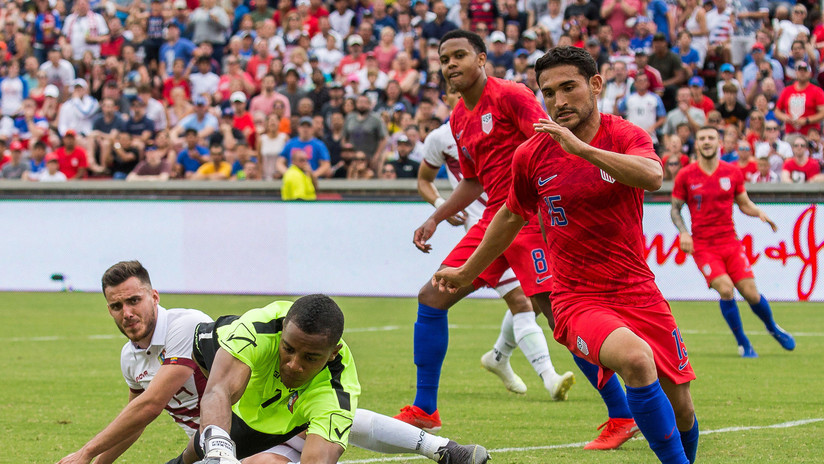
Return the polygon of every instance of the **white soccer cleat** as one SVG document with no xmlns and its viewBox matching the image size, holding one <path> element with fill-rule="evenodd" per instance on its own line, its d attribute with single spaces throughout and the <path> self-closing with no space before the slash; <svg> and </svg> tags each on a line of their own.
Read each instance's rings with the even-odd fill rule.
<svg viewBox="0 0 824 464">
<path fill-rule="evenodd" d="M 551 386 L 546 388 L 554 401 L 563 401 L 568 399 L 568 392 L 575 383 L 575 379 L 574 374 L 570 371 L 568 371 L 563 374 L 557 375 L 555 381 Z"/>
<path fill-rule="evenodd" d="M 481 363 L 484 368 L 498 376 L 502 381 L 507 389 L 512 392 L 519 394 L 525 394 L 527 390 L 527 386 L 519 376 L 513 371 L 509 362 L 509 358 L 505 358 L 498 353 L 493 349 L 483 355 L 481 359 Z"/>
</svg>

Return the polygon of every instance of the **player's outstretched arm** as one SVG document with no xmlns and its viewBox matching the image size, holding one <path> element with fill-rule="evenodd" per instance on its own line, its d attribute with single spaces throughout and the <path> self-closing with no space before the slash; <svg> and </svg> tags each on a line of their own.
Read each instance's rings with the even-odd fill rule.
<svg viewBox="0 0 824 464">
<path fill-rule="evenodd" d="M 441 205 L 435 211 L 415 232 L 413 238 L 413 242 L 418 249 L 427 254 L 433 248 L 427 242 L 433 235 L 439 223 L 448 218 L 453 216 L 462 210 L 483 193 L 483 188 L 477 178 L 465 178 L 460 181 L 450 197 Z"/>
<path fill-rule="evenodd" d="M 316 434 L 308 433 L 301 455 L 300 464 L 336 464 L 345 449 L 339 445 L 328 441 Z"/>
<path fill-rule="evenodd" d="M 459 268 L 444 268 L 435 273 L 432 279 L 432 285 L 443 292 L 455 293 L 459 289 L 467 286 L 502 253 L 508 248 L 526 222 L 524 218 L 509 210 L 505 204 L 498 211 L 488 227 L 480 244 L 464 265 Z"/>
<path fill-rule="evenodd" d="M 562 147 L 566 152 L 582 158 L 601 169 L 622 184 L 650 191 L 656 191 L 661 187 L 663 180 L 663 169 L 660 162 L 645 157 L 612 152 L 596 148 L 581 140 L 569 129 L 560 125 L 549 119 L 541 119 L 535 125 L 536 132 L 545 132 L 550 134 Z"/>
<path fill-rule="evenodd" d="M 751 200 L 748 196 L 747 192 L 744 191 L 735 196 L 735 201 L 742 213 L 751 217 L 757 217 L 763 222 L 768 223 L 774 232 L 777 232 L 778 228 L 776 224 L 759 208 Z"/>
<path fill-rule="evenodd" d="M 130 396 L 130 401 L 117 417 L 102 431 L 76 452 L 62 459 L 58 464 L 70 464 L 81 463 L 86 464 L 102 453 L 113 454 L 115 449 L 121 448 L 125 437 L 130 437 L 140 432 L 159 415 L 167 404 L 193 373 L 192 368 L 182 365 L 163 365 L 159 370 L 145 391 L 134 396 Z M 120 450 L 120 454 L 129 447 Z"/>
<path fill-rule="evenodd" d="M 684 204 L 685 204 L 684 200 L 672 196 L 671 205 L 671 218 L 673 223 L 679 231 L 679 245 L 681 250 L 687 253 L 692 253 L 694 249 L 691 235 L 689 230 L 686 225 L 681 212 Z"/>
<path fill-rule="evenodd" d="M 424 161 L 420 166 L 417 178 L 417 186 L 419 195 L 426 201 L 437 208 L 447 201 L 442 198 L 434 182 L 438 172 L 438 169 L 432 167 Z M 465 211 L 461 211 L 456 214 L 446 219 L 449 224 L 456 226 L 463 225 L 466 220 L 466 215 Z"/>
<path fill-rule="evenodd" d="M 238 401 L 244 392 L 251 375 L 251 368 L 222 348 L 219 348 L 216 354 L 206 387 L 201 402 L 201 433 L 207 426 L 214 425 L 226 431 L 230 431 L 231 423 L 231 406 Z"/>
</svg>

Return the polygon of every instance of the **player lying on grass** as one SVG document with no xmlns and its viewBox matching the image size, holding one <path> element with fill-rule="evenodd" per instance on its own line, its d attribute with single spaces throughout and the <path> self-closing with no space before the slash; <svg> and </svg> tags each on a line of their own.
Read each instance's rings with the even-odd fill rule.
<svg viewBox="0 0 824 464">
<path fill-rule="evenodd" d="M 121 367 L 130 391 L 130 401 L 120 414 L 102 431 L 79 450 L 62 459 L 60 463 L 88 463 L 97 458 L 96 463 L 111 463 L 139 438 L 146 426 L 166 409 L 189 436 L 193 436 L 200 426 L 200 400 L 208 381 L 193 359 L 192 350 L 198 325 L 212 323 L 211 318 L 200 311 L 187 309 L 166 309 L 159 305 L 159 294 L 152 287 L 148 272 L 138 261 L 116 263 L 102 276 L 103 290 L 110 312 L 118 327 L 129 339 L 122 350 Z M 393 453 L 416 453 L 440 462 L 459 463 L 483 463 L 488 458 L 485 449 L 477 445 L 462 446 L 445 438 L 434 436 L 388 417 L 370 411 L 357 409 L 350 437 L 354 445 L 380 452 Z M 198 459 L 192 446 L 170 463 L 191 463 Z M 289 462 L 286 457 L 275 451 L 262 457 Z M 294 449 L 287 446 L 277 449 L 287 452 Z M 349 430 L 338 429 L 343 436 Z"/>
<path fill-rule="evenodd" d="M 738 307 L 734 298 L 736 288 L 764 324 L 768 332 L 787 350 L 795 349 L 795 339 L 775 323 L 769 303 L 757 289 L 751 267 L 743 246 L 736 234 L 732 215 L 734 202 L 743 214 L 758 218 L 770 225 L 773 231 L 777 231 L 777 226 L 767 215 L 750 200 L 744 186 L 743 174 L 737 166 L 719 160 L 719 136 L 717 128 L 704 126 L 696 134 L 696 148 L 698 160 L 679 171 L 675 179 L 672 196 L 671 219 L 680 232 L 680 249 L 687 253 L 692 253 L 694 261 L 709 286 L 719 293 L 721 313 L 734 335 L 741 357 L 754 358 L 758 356 L 744 332 Z M 689 206 L 692 234 L 685 224 L 681 211 L 685 203 Z"/>
<path fill-rule="evenodd" d="M 533 218 L 540 212 L 545 224 L 548 256 L 555 278 L 552 299 L 555 338 L 579 356 L 600 367 L 599 383 L 603 384 L 617 373 L 625 380 L 628 404 L 634 419 L 661 463 L 685 464 L 695 460 L 699 433 L 690 391 L 690 381 L 695 378 L 680 331 L 643 255 L 644 245 L 642 223 L 644 190 L 656 191 L 662 184 L 663 166 L 646 131 L 618 117 L 599 113 L 596 101 L 604 85 L 593 58 L 584 50 L 573 47 L 557 47 L 536 61 L 535 72 L 550 118 L 536 121 L 537 134 L 518 148 L 512 160 L 512 183 L 505 203 L 494 217 L 481 243 L 459 268 L 444 268 L 433 275 L 432 286 L 444 292 L 458 292 L 472 281 L 509 246 L 529 218 Z"/>
</svg>

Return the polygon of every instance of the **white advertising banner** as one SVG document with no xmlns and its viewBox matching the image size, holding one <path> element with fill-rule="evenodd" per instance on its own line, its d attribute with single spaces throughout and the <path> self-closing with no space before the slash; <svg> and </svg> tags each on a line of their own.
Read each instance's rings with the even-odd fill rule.
<svg viewBox="0 0 824 464">
<path fill-rule="evenodd" d="M 204 201 L 48 201 L 0 200 L 3 239 L 0 248 L 0 290 L 53 291 L 68 285 L 80 291 L 100 291 L 100 277 L 107 267 L 120 260 L 139 259 L 150 270 L 154 286 L 164 292 L 205 293 L 245 293 L 291 295 L 321 292 L 334 295 L 415 296 L 463 233 L 463 229 L 442 223 L 432 240 L 432 254 L 422 254 L 412 244 L 412 232 L 432 213 L 432 207 L 422 203 L 315 202 L 311 203 Z M 777 233 L 756 219 L 736 213 L 735 220 L 753 266 L 759 288 L 769 299 L 789 301 L 807 300 L 824 301 L 824 292 L 818 274 L 818 260 L 824 245 L 824 219 L 817 216 L 817 205 L 811 204 L 761 205 L 780 227 Z M 667 299 L 715 299 L 690 257 L 678 251 L 676 231 L 669 218 L 669 205 L 645 204 L 646 257 Z M 478 296 L 497 296 L 490 290 L 482 290 Z M 51 280 L 54 275 L 63 275 L 63 281 Z"/>
</svg>

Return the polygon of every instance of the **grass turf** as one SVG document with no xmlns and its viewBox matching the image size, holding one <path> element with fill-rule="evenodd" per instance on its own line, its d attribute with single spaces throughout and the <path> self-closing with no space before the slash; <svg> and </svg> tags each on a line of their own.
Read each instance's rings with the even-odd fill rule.
<svg viewBox="0 0 824 464">
<path fill-rule="evenodd" d="M 0 340 L 4 349 L 0 362 L 0 440 L 5 446 L 0 462 L 53 463 L 82 445 L 117 415 L 129 396 L 119 369 L 119 352 L 125 340 L 112 323 L 100 293 L 4 293 L 0 295 Z M 773 303 L 778 323 L 797 336 L 798 348 L 792 353 L 784 351 L 767 333 L 745 304 L 741 302 L 743 324 L 761 358 L 744 360 L 737 356 L 735 344 L 714 302 L 699 303 L 671 303 L 699 378 L 691 387 L 702 431 L 744 427 L 701 436 L 698 460 L 710 463 L 766 462 L 820 462 L 824 441 L 824 420 L 782 428 L 763 428 L 793 421 L 824 418 L 817 354 L 824 350 L 824 304 Z M 553 403 L 523 356 L 517 351 L 511 363 L 530 388 L 525 396 L 506 393 L 497 377 L 482 370 L 478 359 L 494 343 L 504 306 L 500 300 L 466 300 L 455 307 L 450 313 L 450 349 L 443 369 L 439 406 L 444 425 L 441 434 L 462 442 L 478 442 L 492 450 L 495 464 L 565 462 L 653 463 L 657 461 L 644 440 L 633 440 L 614 452 L 584 452 L 579 444 L 596 437 L 596 428 L 607 416 L 599 397 L 574 365 L 568 352 L 550 338 L 550 349 L 557 371 L 572 370 L 578 379 L 566 402 Z M 345 337 L 355 356 L 363 389 L 359 406 L 392 416 L 414 398 L 415 370 L 412 360 L 412 328 L 417 304 L 411 299 L 367 298 L 336 298 L 347 316 Z M 164 413 L 118 462 L 133 463 L 165 462 L 181 452 L 187 437 Z M 164 307 L 195 307 L 212 315 L 237 314 L 275 299 L 267 296 L 160 295 Z M 344 455 L 344 461 L 377 459 L 385 456 L 351 447 Z"/>
</svg>

